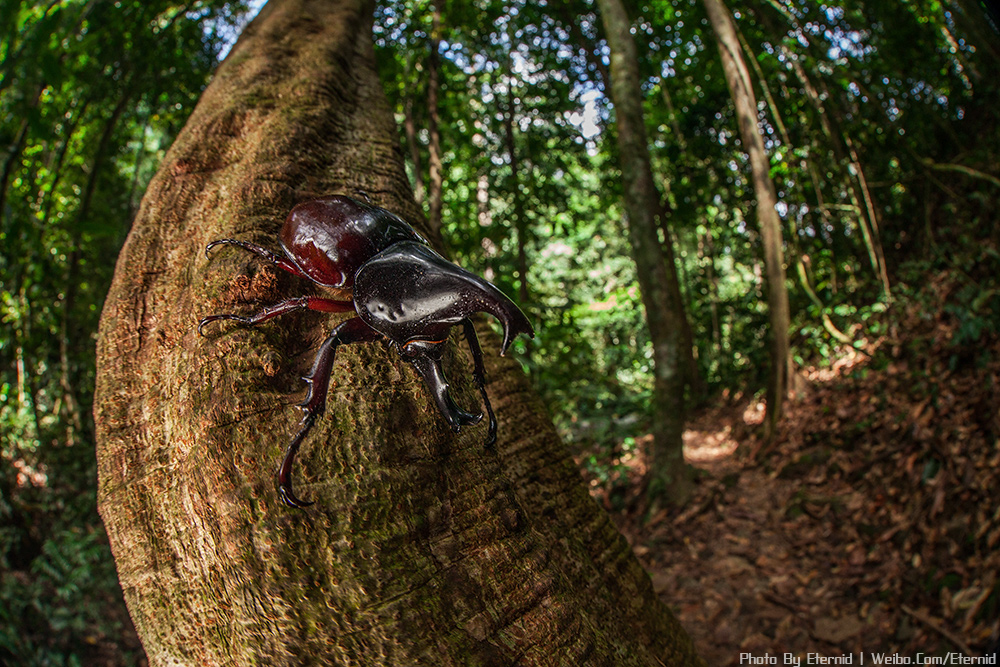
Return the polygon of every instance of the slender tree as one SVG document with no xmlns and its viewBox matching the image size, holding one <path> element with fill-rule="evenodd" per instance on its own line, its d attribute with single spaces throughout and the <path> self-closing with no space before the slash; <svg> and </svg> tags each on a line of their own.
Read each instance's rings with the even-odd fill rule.
<svg viewBox="0 0 1000 667">
<path fill-rule="evenodd" d="M 414 176 L 414 198 L 418 204 L 423 205 L 425 193 L 421 156 L 413 110 L 413 98 L 408 96 L 404 108 L 404 128 Z"/>
<path fill-rule="evenodd" d="M 429 53 L 427 61 L 428 77 L 427 103 L 428 117 L 428 156 L 429 170 L 428 199 L 429 222 L 433 235 L 439 235 L 441 227 L 442 213 L 444 172 L 440 131 L 440 115 L 439 104 L 441 60 L 440 56 L 441 36 L 441 12 L 435 5 L 432 9 L 432 24 L 429 39 Z"/>
<path fill-rule="evenodd" d="M 610 52 L 610 95 L 615 108 L 617 139 L 624 188 L 630 240 L 654 353 L 653 445 L 651 491 L 664 494 L 668 501 L 678 504 L 686 502 L 692 488 L 689 468 L 683 459 L 684 395 L 685 382 L 684 355 L 681 348 L 684 314 L 679 302 L 676 269 L 672 262 L 665 261 L 665 254 L 659 238 L 656 216 L 660 208 L 660 198 L 654 183 L 643 117 L 643 100 L 639 76 L 637 49 L 630 32 L 630 23 L 621 0 L 599 0 L 598 4 Z"/>
<path fill-rule="evenodd" d="M 622 538 L 589 496 L 516 363 L 498 358 L 495 335 L 486 336 L 488 387 L 497 407 L 500 438 L 496 451 L 482 448 L 483 428 L 467 427 L 457 436 L 446 427 L 413 371 L 390 350 L 376 344 L 349 346 L 339 353 L 327 415 L 314 430 L 299 461 L 299 492 L 317 501 L 305 511 L 283 507 L 273 489 L 272 466 L 295 426 L 286 399 L 308 363 L 305 352 L 331 323 L 313 313 L 201 339 L 194 326 L 202 314 L 256 308 L 304 286 L 255 258 L 231 251 L 204 258 L 206 242 L 232 236 L 270 243 L 286 210 L 308 196 L 361 189 L 429 232 L 412 198 L 391 113 L 375 71 L 370 0 L 272 0 L 248 28 L 214 78 L 146 193 L 118 265 L 101 320 L 95 414 L 98 428 L 99 500 L 130 611 L 152 665 L 347 664 L 418 665 L 498 664 L 703 665 Z M 446 357 L 459 402 L 471 405 L 477 396 L 457 340 Z"/>
<path fill-rule="evenodd" d="M 737 34 L 732 17 L 722 0 L 703 0 L 715 35 L 719 53 L 738 120 L 740 136 L 749 159 L 753 184 L 757 202 L 756 210 L 764 258 L 766 291 L 770 324 L 771 360 L 767 392 L 767 402 L 765 422 L 765 438 L 770 439 L 780 418 L 787 390 L 791 364 L 788 332 L 790 325 L 790 314 L 785 274 L 781 222 L 776 208 L 777 194 L 770 176 L 770 164 L 758 124 L 757 103 L 748 70 L 743 59 Z"/>
</svg>

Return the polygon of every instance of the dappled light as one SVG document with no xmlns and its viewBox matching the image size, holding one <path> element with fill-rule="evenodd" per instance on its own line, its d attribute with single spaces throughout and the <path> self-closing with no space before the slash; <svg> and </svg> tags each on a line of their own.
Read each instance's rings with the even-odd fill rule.
<svg viewBox="0 0 1000 667">
<path fill-rule="evenodd" d="M 179 535 L 222 562 L 215 635 L 228 642 L 231 605 L 260 603 L 240 586 L 287 569 L 303 602 L 343 593 L 352 611 L 333 621 L 275 606 L 266 623 L 301 623 L 282 649 L 392 637 L 371 664 L 405 664 L 407 638 L 353 612 L 396 613 L 401 589 L 449 594 L 441 606 L 409 610 L 461 664 L 533 664 L 528 655 L 573 665 L 579 654 L 610 665 L 606 631 L 552 659 L 557 632 L 531 644 L 524 629 L 549 627 L 531 615 L 566 611 L 557 584 L 588 596 L 589 577 L 637 599 L 602 601 L 661 622 L 675 614 L 708 665 L 765 664 L 746 657 L 926 658 L 978 657 L 1000 648 L 1000 37 L 994 4 L 974 1 L 778 0 L 478 0 L 474 3 L 396 0 L 362 3 L 366 27 L 349 50 L 249 29 L 253 54 L 235 41 L 252 16 L 285 16 L 305 35 L 340 29 L 315 22 L 316 7 L 356 20 L 356 9 L 284 0 L 176 4 L 162 0 L 5 0 L 0 8 L 0 501 L 0 665 L 158 665 L 139 640 L 183 636 L 184 627 L 134 627 L 123 599 L 165 572 L 181 582 L 210 570 L 131 546 L 114 554 L 127 577 L 120 583 L 98 504 L 111 496 L 97 475 L 163 500 L 182 487 L 198 525 L 168 521 L 142 501 L 112 509 L 121 523 L 152 540 Z M 269 457 L 287 442 L 309 365 L 303 351 L 342 324 L 341 311 L 247 319 L 290 295 L 331 296 L 267 264 L 283 215 L 300 202 L 333 193 L 363 199 L 401 215 L 447 260 L 496 285 L 531 321 L 501 361 L 497 336 L 478 320 L 487 370 L 467 345 L 473 321 L 459 335 L 417 326 L 387 344 L 405 354 L 380 356 L 381 344 L 341 353 L 331 380 L 328 413 L 312 408 L 315 427 L 299 458 L 302 485 L 334 507 L 275 515 Z M 458 403 L 496 408 L 497 443 L 467 414 L 457 435 L 439 418 L 432 397 L 411 395 L 413 351 L 434 343 L 424 363 L 447 368 Z M 95 385 L 118 361 L 98 361 L 95 346 L 129 359 L 168 350 L 191 380 L 162 397 L 166 377 L 126 394 L 118 377 L 95 404 Z M 254 527 L 289 529 L 243 550 L 261 569 L 247 573 L 230 564 L 238 548 L 212 531 L 237 514 Z M 166 423 L 167 406 L 230 448 L 217 485 L 199 477 L 217 451 L 171 422 L 153 439 L 141 427 Z M 636 634 L 642 650 L 623 664 L 665 663 L 686 640 Z M 205 261 L 203 231 L 224 226 L 238 243 L 261 244 L 262 254 L 220 253 Z M 321 548 L 360 559 L 336 573 L 294 554 L 310 534 Z M 495 538 L 547 553 L 518 569 L 475 540 Z M 215 311 L 256 329 L 225 326 L 205 358 L 196 321 Z M 417 279 L 390 285 L 397 314 L 430 301 Z M 588 549 L 601 525 L 613 539 L 620 572 Z M 215 72 L 220 91 L 237 71 L 246 84 L 194 111 Z M 129 275 L 115 263 L 130 233 L 143 250 Z M 460 586 L 438 586 L 435 575 L 466 564 L 477 572 Z M 365 473 L 387 486 L 389 494 L 350 492 Z M 121 289 L 104 317 L 120 330 L 97 332 L 113 278 Z M 584 521 L 557 503 L 577 499 L 600 520 Z M 599 619 L 564 616 L 559 627 L 600 627 Z M 372 523 L 388 516 L 411 532 L 379 532 Z M 237 430 L 264 414 L 275 433 Z M 152 288 L 179 265 L 168 299 Z M 361 107 L 356 125 L 340 125 L 352 103 Z M 531 540 L 556 529 L 555 550 Z M 280 69 L 304 54 L 319 54 L 293 71 Z M 429 383 L 447 408 L 448 384 Z M 342 651 L 329 664 L 365 663 Z M 102 436 L 121 445 L 108 455 Z"/>
<path fill-rule="evenodd" d="M 999 562 L 996 550 L 969 542 L 973 530 L 988 546 L 1000 543 L 1000 525 L 993 491 L 998 483 L 996 428 L 1000 346 L 992 344 L 992 361 L 984 368 L 953 368 L 955 322 L 945 314 L 927 318 L 913 306 L 899 316 L 905 333 L 870 346 L 868 355 L 847 351 L 827 368 L 803 368 L 803 395 L 791 405 L 776 443 L 763 448 L 754 428 L 763 412 L 756 402 L 722 404 L 694 415 L 685 434 L 685 456 L 703 472 L 689 506 L 648 514 L 642 488 L 642 463 L 631 463 L 632 474 L 616 489 L 593 483 L 592 494 L 607 507 L 649 571 L 656 589 L 672 604 L 710 664 L 737 664 L 740 652 L 830 655 L 839 651 L 870 651 L 892 636 L 902 655 L 912 655 L 937 645 L 967 653 L 990 640 L 996 625 L 991 610 Z M 930 372 L 934 385 L 922 384 L 913 368 L 915 363 Z"/>
<path fill-rule="evenodd" d="M 720 464 L 725 460 L 735 455 L 739 443 L 732 437 L 732 428 L 727 425 L 711 429 L 712 424 L 703 424 L 707 430 L 696 430 L 689 425 L 683 434 L 684 446 L 684 458 L 688 463 L 697 466 Z"/>
</svg>

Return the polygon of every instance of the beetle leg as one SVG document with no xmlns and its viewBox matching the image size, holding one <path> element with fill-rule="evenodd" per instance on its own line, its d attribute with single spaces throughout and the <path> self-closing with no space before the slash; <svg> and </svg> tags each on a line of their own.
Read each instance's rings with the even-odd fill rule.
<svg viewBox="0 0 1000 667">
<path fill-rule="evenodd" d="M 296 498 L 292 488 L 292 470 L 295 457 L 301 444 L 317 420 L 324 413 L 337 347 L 341 345 L 378 340 L 381 334 L 372 329 L 359 318 L 352 318 L 337 326 L 321 345 L 317 353 L 310 373 L 304 379 L 308 385 L 308 391 L 305 399 L 299 406 L 305 413 L 300 425 L 300 429 L 286 449 L 281 463 L 277 471 L 277 489 L 282 500 L 289 506 L 300 508 L 313 504 Z"/>
<path fill-rule="evenodd" d="M 295 456 L 302 442 L 313 426 L 318 416 L 317 414 L 307 414 L 300 423 L 300 429 L 286 449 L 281 463 L 277 472 L 277 490 L 282 501 L 287 505 L 298 508 L 303 508 L 313 504 L 313 502 L 300 500 L 294 494 L 292 488 L 291 474 Z"/>
<path fill-rule="evenodd" d="M 237 321 L 244 326 L 253 326 L 284 314 L 298 310 L 307 309 L 325 312 L 346 312 L 354 310 L 354 302 L 307 296 L 290 299 L 267 307 L 260 312 L 251 316 L 241 316 L 233 314 L 219 314 L 206 317 L 199 321 L 198 334 L 203 335 L 203 326 L 214 321 L 225 320 Z"/>
<path fill-rule="evenodd" d="M 404 359 L 413 365 L 422 377 L 432 394 L 440 411 L 454 431 L 458 432 L 461 426 L 475 424 L 482 420 L 482 414 L 471 414 L 460 409 L 451 397 L 447 380 L 441 367 L 440 357 L 441 349 L 439 343 L 425 346 L 419 346 L 419 351 L 411 356 L 404 356 Z M 404 348 L 412 352 L 416 345 L 412 342 Z"/>
<path fill-rule="evenodd" d="M 220 239 L 209 243 L 206 247 L 205 252 L 207 257 L 210 250 L 217 245 L 234 245 L 254 253 L 269 261 L 284 270 L 297 276 L 312 280 L 293 263 L 286 258 L 279 255 L 264 247 L 244 241 L 233 239 Z"/>
<path fill-rule="evenodd" d="M 474 378 L 478 387 L 487 411 L 489 428 L 484 446 L 489 449 L 495 445 L 497 433 L 497 423 L 485 386 L 485 369 L 482 350 L 477 334 L 471 319 L 465 318 L 462 322 L 467 343 L 474 361 Z"/>
</svg>

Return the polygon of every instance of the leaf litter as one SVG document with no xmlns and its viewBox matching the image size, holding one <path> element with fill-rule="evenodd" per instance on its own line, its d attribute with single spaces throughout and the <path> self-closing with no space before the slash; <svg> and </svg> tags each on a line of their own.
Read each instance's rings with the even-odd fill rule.
<svg viewBox="0 0 1000 667">
<path fill-rule="evenodd" d="M 945 313 L 931 318 L 911 308 L 894 337 L 872 344 L 867 354 L 849 353 L 830 368 L 799 370 L 806 382 L 788 406 L 779 433 L 769 445 L 757 436 L 764 406 L 754 401 L 724 401 L 692 416 L 685 434 L 685 458 L 700 470 L 696 491 L 686 507 L 650 513 L 642 485 L 649 435 L 624 461 L 626 480 L 615 488 L 591 482 L 592 495 L 605 506 L 651 576 L 655 590 L 676 613 L 710 665 L 737 665 L 741 653 L 808 655 L 834 656 L 850 652 L 941 655 L 956 651 L 979 656 L 996 635 L 1000 610 L 1000 345 L 995 337 L 980 339 L 972 350 L 954 344 L 954 324 Z"/>
</svg>

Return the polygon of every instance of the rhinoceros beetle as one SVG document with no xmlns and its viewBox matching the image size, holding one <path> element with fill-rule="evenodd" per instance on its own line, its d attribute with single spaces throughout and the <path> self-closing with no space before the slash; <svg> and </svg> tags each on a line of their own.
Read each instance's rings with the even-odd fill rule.
<svg viewBox="0 0 1000 667">
<path fill-rule="evenodd" d="M 256 254 L 288 272 L 328 288 L 351 291 L 351 301 L 309 296 L 292 298 L 273 305 L 253 315 L 217 314 L 200 319 L 198 330 L 201 335 L 207 323 L 228 319 L 251 327 L 283 314 L 304 309 L 333 313 L 354 311 L 355 316 L 337 325 L 319 347 L 309 375 L 304 378 L 309 388 L 300 408 L 305 412 L 298 432 L 287 447 L 277 473 L 277 489 L 284 503 L 299 508 L 313 504 L 296 498 L 292 488 L 292 467 L 298 449 L 319 417 L 323 414 L 336 351 L 340 345 L 384 340 L 415 368 L 426 384 L 444 418 L 454 431 L 481 421 L 483 415 L 462 411 L 453 401 L 441 364 L 442 349 L 452 326 L 462 325 L 474 364 L 473 375 L 488 414 L 487 448 L 496 442 L 497 423 L 485 387 L 485 372 L 482 350 L 470 316 L 481 311 L 500 319 L 504 332 L 501 355 L 519 333 L 534 336 L 533 329 L 521 310 L 494 285 L 441 257 L 409 224 L 388 210 L 341 195 L 332 195 L 300 203 L 291 210 L 278 236 L 284 257 L 255 244 L 233 239 L 219 239 L 207 245 L 205 254 L 218 245 L 234 245 Z"/>
</svg>

